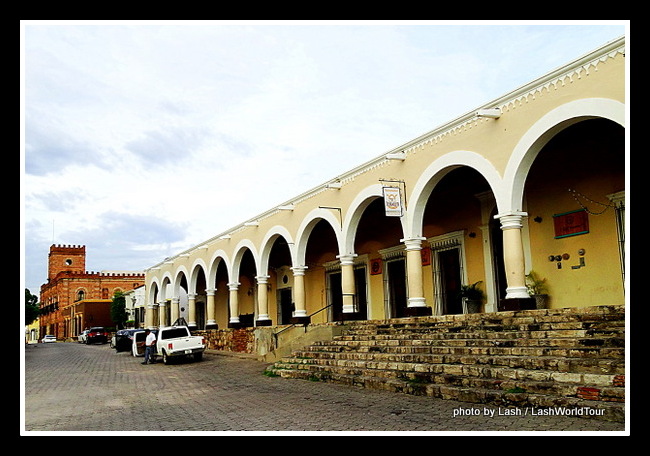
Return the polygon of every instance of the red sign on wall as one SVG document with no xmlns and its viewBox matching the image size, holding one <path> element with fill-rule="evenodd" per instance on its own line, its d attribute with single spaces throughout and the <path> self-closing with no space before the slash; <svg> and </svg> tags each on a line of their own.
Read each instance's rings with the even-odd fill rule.
<svg viewBox="0 0 650 456">
<path fill-rule="evenodd" d="M 370 262 L 371 267 L 370 268 L 370 274 L 373 275 L 381 274 L 382 272 L 382 260 L 383 259 L 380 258 L 376 259 L 371 259 Z"/>
<path fill-rule="evenodd" d="M 584 210 L 575 211 L 554 215 L 555 239 L 589 233 L 589 228 L 588 213 Z"/>
</svg>

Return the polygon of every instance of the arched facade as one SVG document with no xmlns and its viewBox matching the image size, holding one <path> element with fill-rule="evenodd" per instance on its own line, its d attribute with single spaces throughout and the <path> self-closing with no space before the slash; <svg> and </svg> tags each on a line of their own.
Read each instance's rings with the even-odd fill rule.
<svg viewBox="0 0 650 456">
<path fill-rule="evenodd" d="M 624 299 L 625 141 L 625 44 L 622 38 L 422 136 L 211 239 L 146 270 L 149 306 L 147 325 L 155 326 L 183 313 L 178 309 L 186 292 L 188 321 L 192 326 L 209 328 L 283 324 L 293 321 L 322 322 L 343 319 L 378 319 L 470 311 L 458 293 L 464 285 L 479 283 L 484 293 L 481 311 L 492 311 L 531 304 L 530 271 L 542 276 L 551 307 L 563 307 L 623 303 Z M 388 186 L 401 194 L 401 213 L 389 217 L 384 211 L 384 189 Z"/>
</svg>

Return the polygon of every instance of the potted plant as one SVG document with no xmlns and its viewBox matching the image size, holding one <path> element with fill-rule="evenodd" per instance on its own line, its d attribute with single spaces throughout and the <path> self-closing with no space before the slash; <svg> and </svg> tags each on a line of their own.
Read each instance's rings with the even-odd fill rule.
<svg viewBox="0 0 650 456">
<path fill-rule="evenodd" d="M 548 298 L 546 282 L 546 278 L 540 280 L 535 272 L 531 270 L 526 276 L 526 286 L 528 292 L 531 297 L 535 298 L 536 304 L 536 309 L 546 309 L 548 304 Z"/>
<path fill-rule="evenodd" d="M 463 302 L 463 307 L 466 309 L 467 313 L 479 313 L 481 309 L 482 302 L 484 298 L 484 294 L 482 290 L 477 287 L 483 281 L 479 281 L 469 285 L 461 285 L 461 289 L 459 294 Z"/>
</svg>

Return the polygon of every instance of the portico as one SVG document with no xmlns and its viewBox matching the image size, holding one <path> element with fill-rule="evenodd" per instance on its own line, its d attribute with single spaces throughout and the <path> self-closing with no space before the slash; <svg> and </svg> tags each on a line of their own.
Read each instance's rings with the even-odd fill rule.
<svg viewBox="0 0 650 456">
<path fill-rule="evenodd" d="M 624 290 L 620 267 L 624 243 L 619 242 L 621 203 L 625 190 L 625 43 L 622 38 L 433 130 L 206 241 L 147 269 L 148 306 L 146 326 L 163 325 L 185 314 L 190 325 L 201 328 L 263 326 L 301 322 L 325 322 L 340 319 L 377 319 L 463 312 L 457 302 L 459 286 L 479 282 L 485 294 L 482 311 L 498 310 L 505 303 L 531 300 L 525 277 L 532 269 L 547 279 L 551 307 L 588 306 L 589 297 L 598 296 L 597 304 L 623 304 Z M 561 214 L 585 210 L 590 229 L 559 236 L 556 232 Z M 399 216 L 388 216 L 384 188 L 393 187 L 403 209 Z M 568 189 L 576 189 L 586 197 L 579 200 Z M 609 211 L 595 211 L 595 204 L 603 204 Z M 616 206 L 608 196 L 618 194 Z"/>
</svg>

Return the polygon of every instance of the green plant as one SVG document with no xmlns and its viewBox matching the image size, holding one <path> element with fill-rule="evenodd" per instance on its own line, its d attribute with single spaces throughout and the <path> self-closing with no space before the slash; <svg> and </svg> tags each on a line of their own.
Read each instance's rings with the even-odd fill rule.
<svg viewBox="0 0 650 456">
<path fill-rule="evenodd" d="M 477 286 L 483 281 L 479 281 L 469 285 L 462 285 L 459 294 L 460 298 L 466 298 L 469 300 L 481 300 L 484 298 L 484 294 L 482 290 Z"/>
<path fill-rule="evenodd" d="M 526 276 L 526 284 L 527 290 L 530 295 L 537 295 L 546 294 L 547 290 L 546 283 L 546 278 L 542 279 L 539 279 L 536 273 L 531 270 Z"/>
<path fill-rule="evenodd" d="M 504 391 L 507 393 L 525 393 L 526 391 L 526 390 L 522 388 L 517 386 L 518 387 L 511 388 Z"/>
</svg>

